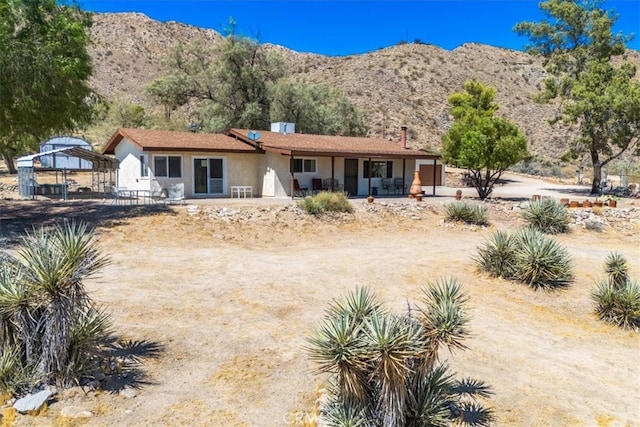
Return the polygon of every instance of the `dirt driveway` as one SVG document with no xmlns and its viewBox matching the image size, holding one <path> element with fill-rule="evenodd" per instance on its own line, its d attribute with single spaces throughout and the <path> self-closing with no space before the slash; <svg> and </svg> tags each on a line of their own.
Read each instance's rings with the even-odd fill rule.
<svg viewBox="0 0 640 427">
<path fill-rule="evenodd" d="M 590 292 L 602 271 L 602 261 L 611 250 L 621 251 L 630 260 L 632 277 L 640 278 L 640 211 L 630 200 L 621 206 L 631 212 L 625 220 L 606 210 L 599 212 L 608 224 L 601 233 L 578 227 L 557 238 L 569 249 L 575 264 L 576 280 L 569 289 L 557 292 L 536 292 L 518 284 L 484 277 L 476 272 L 471 258 L 482 240 L 498 229 L 516 229 L 523 225 L 513 202 L 489 204 L 491 227 L 482 228 L 444 223 L 444 207 L 451 199 L 441 196 L 418 203 L 404 199 L 378 199 L 373 205 L 354 199 L 355 215 L 316 220 L 299 211 L 290 201 L 274 204 L 243 202 L 207 203 L 150 210 L 118 211 L 103 207 L 91 212 L 101 245 L 113 260 L 101 276 L 86 283 L 93 297 L 105 305 L 114 318 L 114 328 L 124 340 L 157 344 L 160 354 L 143 359 L 142 376 L 130 379 L 137 387 L 135 398 L 115 391 L 83 391 L 78 388 L 60 394 L 43 417 L 18 417 L 16 425 L 58 425 L 69 421 L 60 417 L 61 408 L 72 405 L 94 414 L 80 425 L 102 426 L 203 425 L 212 426 L 293 426 L 298 412 L 312 411 L 323 379 L 312 373 L 313 367 L 303 349 L 306 338 L 318 324 L 328 303 L 361 285 L 369 286 L 391 310 L 400 311 L 421 298 L 421 288 L 439 277 L 456 277 L 470 294 L 471 332 L 467 352 L 443 354 L 459 374 L 485 380 L 495 393 L 489 402 L 499 426 L 640 426 L 640 363 L 640 334 L 617 329 L 599 322 L 592 313 Z M 7 211 L 28 212 L 34 205 L 29 201 L 16 210 L 17 202 L 0 202 L 3 230 L 13 230 Z"/>
</svg>

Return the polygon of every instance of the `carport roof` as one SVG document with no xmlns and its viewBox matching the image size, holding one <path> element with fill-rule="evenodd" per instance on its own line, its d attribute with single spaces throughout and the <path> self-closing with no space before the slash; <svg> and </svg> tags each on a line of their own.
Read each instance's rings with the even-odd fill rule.
<svg viewBox="0 0 640 427">
<path fill-rule="evenodd" d="M 68 156 L 75 157 L 92 162 L 92 170 L 113 170 L 117 169 L 119 163 L 117 159 L 77 146 L 70 146 L 29 155 L 18 158 L 17 161 L 18 168 L 25 167 L 34 167 L 34 160 L 40 157 L 57 153 L 63 153 Z M 59 168 L 41 168 L 39 169 L 62 170 Z M 65 169 L 68 170 L 86 170 L 84 169 Z"/>
</svg>

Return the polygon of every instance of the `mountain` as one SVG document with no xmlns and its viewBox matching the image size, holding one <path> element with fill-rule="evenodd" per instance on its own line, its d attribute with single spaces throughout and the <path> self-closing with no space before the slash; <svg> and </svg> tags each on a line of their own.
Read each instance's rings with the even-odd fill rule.
<svg viewBox="0 0 640 427">
<path fill-rule="evenodd" d="M 530 151 L 542 158 L 557 159 L 572 133 L 566 126 L 551 126 L 548 121 L 558 115 L 558 105 L 533 103 L 532 97 L 542 88 L 542 82 L 547 75 L 540 60 L 522 52 L 473 43 L 463 45 L 451 51 L 427 44 L 402 44 L 363 54 L 339 57 L 296 52 L 281 46 L 269 45 L 269 48 L 278 50 L 286 60 L 292 77 L 312 83 L 320 83 L 341 89 L 351 100 L 366 113 L 371 135 L 398 139 L 400 125 L 408 126 L 409 144 L 414 147 L 439 148 L 441 137 L 451 124 L 447 109 L 447 97 L 454 92 L 461 91 L 466 80 L 476 79 L 497 89 L 496 100 L 501 107 L 498 113 L 516 122 L 528 138 Z M 93 42 L 89 49 L 94 61 L 95 72 L 90 85 L 107 99 L 118 93 L 150 110 L 156 108 L 144 94 L 144 87 L 164 72 L 162 59 L 175 45 L 197 39 L 213 44 L 222 37 L 217 32 L 176 22 L 161 23 L 138 13 L 119 13 L 114 14 L 95 14 L 91 31 Z M 640 51 L 628 51 L 629 58 L 640 67 Z"/>
</svg>

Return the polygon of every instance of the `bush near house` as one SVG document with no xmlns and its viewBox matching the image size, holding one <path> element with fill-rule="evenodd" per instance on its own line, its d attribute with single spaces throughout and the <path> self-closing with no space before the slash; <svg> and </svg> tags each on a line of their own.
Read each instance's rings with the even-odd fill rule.
<svg viewBox="0 0 640 427">
<path fill-rule="evenodd" d="M 353 212 L 353 207 L 347 197 L 346 193 L 342 192 L 331 192 L 323 191 L 313 196 L 308 196 L 298 202 L 298 206 L 310 214 L 317 216 L 327 212 L 338 212 L 349 213 Z"/>
<path fill-rule="evenodd" d="M 446 217 L 447 221 L 461 221 L 469 224 L 482 225 L 488 225 L 487 211 L 486 207 L 480 204 L 474 204 L 461 201 L 456 201 L 449 204 L 446 209 Z"/>
</svg>

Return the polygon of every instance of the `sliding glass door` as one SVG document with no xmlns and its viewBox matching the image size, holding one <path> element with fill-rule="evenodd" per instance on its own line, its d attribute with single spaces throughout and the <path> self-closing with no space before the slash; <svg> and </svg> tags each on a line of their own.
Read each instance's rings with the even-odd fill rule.
<svg viewBox="0 0 640 427">
<path fill-rule="evenodd" d="M 194 158 L 193 165 L 194 189 L 194 194 L 224 195 L 225 191 L 225 167 L 223 158 Z"/>
</svg>

